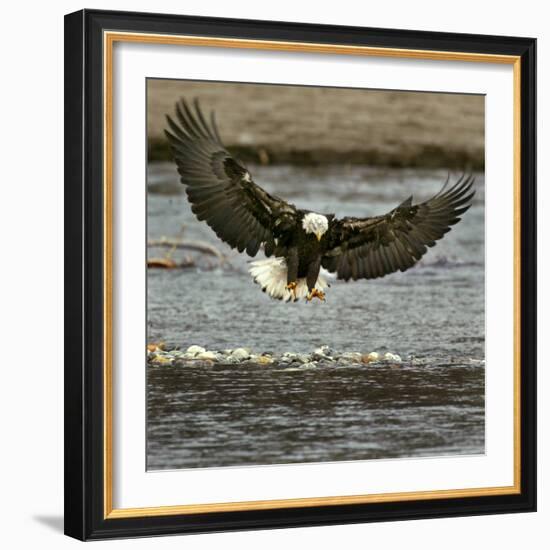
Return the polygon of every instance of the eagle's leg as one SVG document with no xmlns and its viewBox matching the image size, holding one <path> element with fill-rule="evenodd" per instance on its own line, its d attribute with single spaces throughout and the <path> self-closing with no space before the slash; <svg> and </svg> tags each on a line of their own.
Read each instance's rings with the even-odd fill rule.
<svg viewBox="0 0 550 550">
<path fill-rule="evenodd" d="M 285 259 L 286 263 L 287 271 L 287 284 L 293 283 L 297 283 L 298 275 L 299 262 L 298 249 L 295 247 L 293 247 L 288 250 L 288 253 Z"/>
<path fill-rule="evenodd" d="M 316 297 L 324 302 L 325 300 L 325 293 L 322 291 L 317 289 L 316 285 L 320 270 L 321 264 L 321 259 L 320 257 L 309 265 L 306 279 L 308 287 L 309 292 L 306 298 L 308 302 Z"/>
<path fill-rule="evenodd" d="M 299 261 L 297 248 L 291 248 L 289 251 L 288 256 L 285 258 L 287 267 L 287 283 L 286 288 L 290 290 L 293 296 L 293 299 L 296 300 L 296 293 L 298 274 L 298 267 Z"/>
<path fill-rule="evenodd" d="M 292 295 L 294 300 L 296 300 L 296 293 L 297 283 L 296 281 L 292 281 L 288 283 L 287 282 L 286 288 L 291 291 Z"/>
</svg>

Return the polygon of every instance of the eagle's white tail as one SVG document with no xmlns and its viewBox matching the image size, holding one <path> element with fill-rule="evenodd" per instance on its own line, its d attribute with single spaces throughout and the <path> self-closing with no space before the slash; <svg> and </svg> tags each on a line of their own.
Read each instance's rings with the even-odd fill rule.
<svg viewBox="0 0 550 550">
<path fill-rule="evenodd" d="M 249 270 L 255 282 L 259 284 L 264 292 L 273 298 L 285 301 L 292 300 L 294 296 L 290 290 L 286 288 L 287 282 L 287 268 L 285 258 L 269 258 L 251 262 Z M 297 280 L 297 286 L 295 290 L 296 299 L 305 298 L 308 294 L 308 289 L 305 277 Z M 317 290 L 324 291 L 329 285 L 326 279 L 328 273 L 322 268 L 315 286 Z"/>
</svg>

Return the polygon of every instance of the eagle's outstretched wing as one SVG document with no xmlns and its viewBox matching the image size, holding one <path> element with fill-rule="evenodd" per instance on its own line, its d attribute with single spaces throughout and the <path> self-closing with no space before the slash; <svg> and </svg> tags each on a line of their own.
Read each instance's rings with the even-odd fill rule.
<svg viewBox="0 0 550 550">
<path fill-rule="evenodd" d="M 451 226 L 459 221 L 460 217 L 471 205 L 471 200 L 475 192 L 471 191 L 474 180 L 473 176 L 462 177 L 450 188 L 446 189 L 448 180 L 439 193 L 425 202 L 413 205 L 410 197 L 386 215 L 364 219 L 347 217 L 333 222 L 328 249 L 322 260 L 323 267 L 337 274 L 338 278 L 346 280 L 363 278 L 368 279 L 381 277 L 398 270 L 405 271 L 414 265 L 427 251 L 427 247 L 431 247 L 450 230 Z"/>
<path fill-rule="evenodd" d="M 240 252 L 245 250 L 251 256 L 255 256 L 261 245 L 265 244 L 265 252 L 268 257 L 275 252 L 279 255 L 284 252 L 284 235 L 298 223 L 298 214 L 294 206 L 268 193 L 254 183 L 247 169 L 228 152 L 222 142 L 212 113 L 208 124 L 196 99 L 192 108 L 183 98 L 176 105 L 176 121 L 167 115 L 169 130 L 165 131 L 171 145 L 181 180 L 185 187 L 193 212 L 199 220 L 204 220 L 214 230 L 218 237 Z"/>
</svg>

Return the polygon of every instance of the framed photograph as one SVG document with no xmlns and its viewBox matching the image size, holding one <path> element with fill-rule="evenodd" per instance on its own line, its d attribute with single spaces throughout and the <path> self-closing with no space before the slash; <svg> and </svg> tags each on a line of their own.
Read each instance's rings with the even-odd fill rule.
<svg viewBox="0 0 550 550">
<path fill-rule="evenodd" d="M 531 511 L 536 509 L 535 39 L 84 10 L 65 16 L 65 319 L 65 531 L 81 540 Z"/>
</svg>

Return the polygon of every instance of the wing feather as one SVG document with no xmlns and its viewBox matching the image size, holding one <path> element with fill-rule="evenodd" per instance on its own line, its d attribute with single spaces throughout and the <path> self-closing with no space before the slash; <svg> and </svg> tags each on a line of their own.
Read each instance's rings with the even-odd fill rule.
<svg viewBox="0 0 550 550">
<path fill-rule="evenodd" d="M 449 177 L 439 192 L 429 200 L 413 206 L 412 196 L 402 202 L 399 206 L 384 216 L 369 218 L 346 218 L 335 220 L 331 232 L 331 240 L 322 260 L 323 267 L 337 274 L 338 278 L 346 280 L 364 278 L 369 279 L 381 277 L 398 270 L 405 271 L 411 267 L 440 239 L 460 220 L 460 216 L 470 208 L 472 199 L 475 193 L 472 189 L 475 179 L 471 176 L 462 176 L 455 184 L 448 188 Z"/>
<path fill-rule="evenodd" d="M 175 119 L 167 115 L 167 127 L 165 134 L 170 142 L 173 154 L 193 212 L 199 221 L 205 221 L 214 231 L 218 237 L 241 252 L 246 251 L 251 256 L 255 256 L 264 243 L 267 256 L 274 253 L 276 248 L 274 241 L 282 230 L 292 229 L 298 221 L 298 214 L 294 206 L 270 194 L 254 183 L 247 169 L 227 151 L 221 140 L 214 113 L 210 113 L 209 122 L 202 112 L 197 99 L 190 105 L 182 98 L 175 106 Z"/>
</svg>

